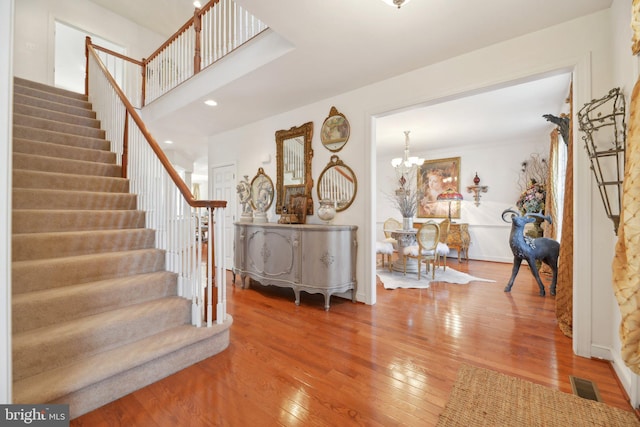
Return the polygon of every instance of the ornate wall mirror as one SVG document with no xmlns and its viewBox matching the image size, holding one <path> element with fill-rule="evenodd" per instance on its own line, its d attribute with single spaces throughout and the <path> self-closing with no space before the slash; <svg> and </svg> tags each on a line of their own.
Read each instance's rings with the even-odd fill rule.
<svg viewBox="0 0 640 427">
<path fill-rule="evenodd" d="M 322 172 L 318 180 L 317 193 L 319 200 L 331 200 L 336 202 L 336 211 L 339 212 L 347 209 L 352 203 L 355 198 L 357 191 L 357 181 L 356 176 L 352 169 L 346 165 L 339 159 L 337 155 L 332 155 L 329 162 Z"/>
<path fill-rule="evenodd" d="M 298 127 L 293 127 L 288 130 L 280 130 L 275 132 L 276 143 L 277 177 L 276 192 L 277 196 L 276 207 L 276 213 L 281 215 L 283 206 L 289 211 L 290 196 L 296 194 L 304 194 L 308 197 L 307 210 L 307 215 L 313 215 L 313 205 L 312 194 L 313 182 L 311 170 L 311 162 L 313 155 L 311 144 L 313 133 L 313 122 L 308 122 Z"/>
<path fill-rule="evenodd" d="M 250 202 L 253 209 L 258 212 L 266 212 L 270 207 L 273 201 L 274 192 L 273 183 L 269 176 L 265 174 L 263 168 L 259 167 L 257 175 L 252 179 L 250 187 L 251 187 L 251 193 Z"/>
<path fill-rule="evenodd" d="M 350 134 L 350 126 L 348 121 L 345 116 L 332 106 L 329 115 L 325 120 L 321 129 L 321 141 L 324 147 L 333 152 L 339 152 L 347 142 Z"/>
</svg>

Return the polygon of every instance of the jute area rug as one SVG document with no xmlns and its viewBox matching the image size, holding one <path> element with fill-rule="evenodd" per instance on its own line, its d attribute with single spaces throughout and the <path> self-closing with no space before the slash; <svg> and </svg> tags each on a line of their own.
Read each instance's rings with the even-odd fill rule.
<svg viewBox="0 0 640 427">
<path fill-rule="evenodd" d="M 401 272 L 390 272 L 387 270 L 378 269 L 376 273 L 383 284 L 385 289 L 410 288 L 419 288 L 424 289 L 429 288 L 432 276 L 430 271 L 428 274 L 423 269 L 420 280 L 417 279 L 417 273 L 408 273 L 405 275 Z M 457 284 L 466 284 L 473 281 L 496 282 L 493 280 L 478 278 L 456 270 L 448 266 L 445 272 L 441 266 L 436 269 L 434 281 L 445 282 Z"/>
<path fill-rule="evenodd" d="M 440 415 L 437 427 L 462 426 L 466 427 L 479 426 L 556 426 L 560 427 L 575 426 L 629 427 L 640 426 L 640 422 L 634 413 L 611 407 L 603 403 L 590 400 L 486 369 L 463 365 L 458 372 L 457 379 L 444 410 Z"/>
</svg>

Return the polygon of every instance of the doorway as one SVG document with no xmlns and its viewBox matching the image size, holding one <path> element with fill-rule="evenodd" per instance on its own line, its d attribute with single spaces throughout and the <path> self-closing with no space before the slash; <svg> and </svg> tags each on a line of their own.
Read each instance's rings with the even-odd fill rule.
<svg viewBox="0 0 640 427">
<path fill-rule="evenodd" d="M 56 20 L 55 24 L 54 67 L 54 86 L 80 93 L 85 93 L 85 69 L 86 65 L 85 50 L 85 40 L 87 36 L 91 37 L 93 43 L 124 55 L 127 52 L 125 48 L 96 36 Z M 116 61 L 99 51 L 100 57 L 120 87 L 124 89 L 124 66 L 122 61 Z"/>
</svg>

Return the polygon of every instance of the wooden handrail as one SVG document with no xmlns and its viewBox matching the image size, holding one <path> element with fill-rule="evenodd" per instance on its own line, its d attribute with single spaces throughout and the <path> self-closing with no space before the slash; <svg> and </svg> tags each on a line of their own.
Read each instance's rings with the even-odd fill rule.
<svg viewBox="0 0 640 427">
<path fill-rule="evenodd" d="M 211 0 L 205 5 L 199 9 L 196 8 L 194 12 L 194 16 L 192 17 L 179 29 L 144 61 L 146 65 L 151 61 L 165 49 L 169 45 L 191 26 L 196 24 L 196 17 L 200 18 L 203 14 L 214 6 L 220 0 Z"/>
<path fill-rule="evenodd" d="M 92 45 L 90 37 L 86 37 L 86 51 L 93 56 L 101 70 L 110 83 L 125 107 L 128 113 L 137 125 L 150 146 L 177 187 L 189 205 L 195 208 L 223 208 L 227 206 L 227 201 L 205 200 L 196 200 L 190 190 L 176 171 L 156 141 L 147 129 L 144 123 L 111 75 L 99 59 L 95 50 Z"/>
<path fill-rule="evenodd" d="M 134 59 L 119 53 L 98 45 L 91 44 L 92 47 L 96 50 L 98 50 L 121 59 L 128 61 L 140 66 L 143 66 L 143 62 Z"/>
</svg>

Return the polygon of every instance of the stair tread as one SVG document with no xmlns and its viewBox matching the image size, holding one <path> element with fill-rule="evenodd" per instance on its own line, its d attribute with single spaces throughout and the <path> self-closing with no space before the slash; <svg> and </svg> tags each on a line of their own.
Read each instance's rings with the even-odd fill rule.
<svg viewBox="0 0 640 427">
<path fill-rule="evenodd" d="M 66 146 L 62 146 L 58 144 L 45 141 L 32 140 L 23 138 L 13 138 L 14 148 L 14 154 L 16 144 L 33 145 L 39 148 L 53 148 L 62 149 L 71 153 L 86 153 L 86 155 L 103 155 L 108 154 L 111 158 L 113 153 L 108 150 L 77 146 L 70 145 Z M 38 153 L 31 153 L 23 151 L 17 151 L 23 154 L 43 155 Z M 46 156 L 44 157 L 65 158 L 61 156 Z"/>
<path fill-rule="evenodd" d="M 14 110 L 15 114 L 21 114 L 25 116 L 36 118 L 47 118 L 50 120 L 55 120 L 59 122 L 84 126 L 94 128 L 100 128 L 100 120 L 92 117 L 87 117 L 47 108 L 41 106 L 28 104 L 20 102 L 20 98 L 14 100 Z"/>
<path fill-rule="evenodd" d="M 78 168 L 82 165 L 99 165 L 107 167 L 120 167 L 117 165 L 106 163 L 102 163 L 84 160 L 68 159 L 64 158 L 60 158 L 38 155 L 39 154 L 17 153 L 13 152 L 13 156 L 24 156 L 30 158 L 38 159 L 55 161 L 68 162 L 72 164 L 76 164 Z M 31 170 L 29 169 L 17 169 L 20 170 Z M 93 174 L 88 176 L 94 176 Z"/>
<path fill-rule="evenodd" d="M 164 252 L 163 250 L 154 248 L 147 248 L 143 249 L 140 249 L 108 253 L 92 254 L 72 256 L 68 257 L 45 259 L 32 260 L 16 261 L 12 262 L 13 267 L 17 267 L 34 266 L 51 263 L 64 263 L 74 259 L 88 259 L 94 257 L 114 258 L 123 257 L 129 257 L 135 254 L 143 252 Z"/>
<path fill-rule="evenodd" d="M 78 117 L 82 117 L 94 119 L 96 118 L 96 114 L 93 110 L 81 107 L 65 104 L 58 103 L 49 99 L 39 98 L 26 94 L 18 93 L 14 93 L 14 103 L 31 107 L 37 107 L 45 110 L 57 112 L 63 112 L 63 113 Z"/>
<path fill-rule="evenodd" d="M 210 328 L 200 328 L 190 325 L 183 325 L 119 347 L 114 349 L 85 358 L 71 365 L 63 366 L 14 382 L 14 399 L 18 402 L 47 402 L 81 389 L 122 372 L 129 370 L 162 356 L 194 343 L 198 342 L 229 330 L 233 320 L 229 315 L 225 322 L 221 324 L 215 324 Z"/>
<path fill-rule="evenodd" d="M 80 318 L 14 334 L 12 338 L 14 379 L 19 380 L 41 372 L 81 360 L 92 355 L 107 351 L 181 325 L 190 325 L 190 301 L 178 296 L 169 296 L 132 305 L 126 306 Z"/>
<path fill-rule="evenodd" d="M 14 125 L 27 126 L 43 130 L 48 130 L 75 135 L 84 136 L 101 139 L 105 135 L 105 131 L 96 127 L 77 124 L 64 122 L 52 119 L 34 116 L 18 113 L 13 114 Z"/>
<path fill-rule="evenodd" d="M 14 76 L 14 85 L 16 86 L 32 88 L 37 89 L 43 92 L 58 94 L 66 97 L 79 99 L 82 100 L 87 101 L 88 99 L 87 95 L 85 94 L 66 89 L 53 86 Z"/>
<path fill-rule="evenodd" d="M 101 313 L 112 310 L 117 307 L 123 307 L 163 297 L 176 296 L 177 292 L 175 280 L 176 274 L 165 271 L 159 271 L 151 273 L 147 273 L 81 284 L 30 292 L 13 296 L 12 300 L 13 312 L 13 333 L 20 333 Z"/>
<path fill-rule="evenodd" d="M 107 192 L 129 192 L 129 179 L 120 177 L 95 175 L 86 175 L 70 173 L 23 169 L 19 169 L 13 168 L 13 189 L 22 188 L 65 188 L 71 191 L 77 190 L 92 191 L 98 189 Z"/>
</svg>

